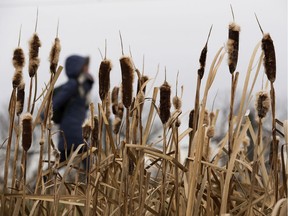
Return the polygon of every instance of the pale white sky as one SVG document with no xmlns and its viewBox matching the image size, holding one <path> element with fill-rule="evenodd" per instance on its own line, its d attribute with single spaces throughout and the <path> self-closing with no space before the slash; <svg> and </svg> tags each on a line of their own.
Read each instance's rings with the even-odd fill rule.
<svg viewBox="0 0 288 216">
<path fill-rule="evenodd" d="M 167 80 L 174 86 L 177 71 L 180 71 L 179 84 L 184 86 L 184 93 L 183 112 L 190 110 L 193 106 L 199 55 L 206 40 L 209 29 L 213 23 L 213 29 L 209 43 L 208 50 L 207 65 L 204 77 L 205 83 L 210 64 L 217 50 L 226 43 L 228 32 L 228 25 L 231 20 L 230 2 L 233 5 L 236 21 L 241 27 L 239 60 L 237 69 L 240 73 L 238 88 L 239 92 L 242 87 L 251 54 L 257 42 L 261 40 L 261 34 L 253 14 L 256 12 L 265 32 L 269 32 L 274 41 L 277 57 L 277 76 L 275 84 L 277 97 L 282 98 L 281 110 L 287 110 L 287 2 L 283 0 L 244 0 L 240 1 L 232 0 L 205 0 L 199 1 L 185 0 L 165 1 L 161 0 L 155 1 L 96 1 L 88 0 L 84 1 L 78 0 L 71 1 L 65 0 L 58 1 L 50 0 L 0 0 L 0 69 L 1 73 L 0 84 L 0 105 L 7 101 L 10 95 L 13 70 L 11 62 L 12 54 L 17 45 L 19 28 L 22 23 L 22 32 L 21 45 L 28 54 L 28 42 L 34 30 L 36 9 L 39 5 L 39 21 L 37 30 L 43 45 L 40 50 L 41 64 L 39 71 L 40 84 L 48 82 L 49 74 L 49 67 L 48 58 L 50 49 L 56 33 L 57 21 L 60 17 L 60 29 L 59 34 L 62 46 L 60 62 L 62 65 L 67 56 L 75 53 L 91 56 L 91 72 L 97 80 L 99 64 L 101 60 L 98 49 L 104 50 L 104 42 L 106 37 L 108 42 L 108 57 L 112 60 L 114 67 L 111 73 L 111 86 L 120 83 L 120 74 L 119 59 L 121 52 L 118 31 L 121 30 L 124 42 L 125 53 L 129 55 L 129 44 L 131 47 L 134 61 L 138 68 L 142 68 L 142 58 L 145 53 L 145 73 L 151 76 L 155 75 L 158 63 L 160 63 L 160 72 L 155 85 L 160 85 L 164 78 L 164 66 L 167 66 Z M 230 75 L 225 61 L 220 68 L 212 87 L 209 102 L 209 109 L 217 90 L 219 99 L 215 103 L 216 108 L 223 106 L 223 99 L 229 99 L 229 93 L 224 90 L 230 88 Z M 98 97 L 98 85 L 94 85 L 93 94 Z M 261 89 L 261 78 L 256 84 L 255 91 Z M 64 73 L 60 78 L 59 83 L 66 81 Z M 28 85 L 28 74 L 26 66 L 25 77 Z M 264 72 L 261 68 L 261 77 Z"/>
</svg>

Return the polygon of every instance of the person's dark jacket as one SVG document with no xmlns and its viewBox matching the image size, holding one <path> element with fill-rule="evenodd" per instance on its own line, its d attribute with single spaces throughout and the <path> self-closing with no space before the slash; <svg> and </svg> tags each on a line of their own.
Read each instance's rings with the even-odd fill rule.
<svg viewBox="0 0 288 216">
<path fill-rule="evenodd" d="M 94 81 L 90 74 L 86 73 L 81 73 L 84 66 L 90 59 L 75 55 L 74 55 L 67 58 L 65 66 L 66 73 L 68 77 L 68 81 L 64 84 L 60 91 L 53 98 L 53 109 L 57 109 L 62 106 L 66 104 L 66 107 L 61 120 L 60 125 L 60 129 L 64 132 L 67 145 L 67 152 L 69 155 L 71 148 L 72 144 L 74 144 L 74 150 L 79 144 L 83 143 L 82 134 L 82 124 L 86 117 L 88 106 L 87 96 L 91 89 Z M 64 144 L 64 138 L 60 133 L 58 147 L 61 153 L 61 159 L 63 160 L 65 147 Z"/>
</svg>

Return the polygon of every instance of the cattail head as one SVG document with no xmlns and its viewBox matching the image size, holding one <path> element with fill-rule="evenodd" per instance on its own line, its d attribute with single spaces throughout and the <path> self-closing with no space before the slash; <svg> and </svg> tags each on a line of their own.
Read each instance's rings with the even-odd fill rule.
<svg viewBox="0 0 288 216">
<path fill-rule="evenodd" d="M 204 115 L 203 124 L 207 126 L 209 125 L 209 115 L 208 110 L 205 110 Z"/>
<path fill-rule="evenodd" d="M 23 79 L 22 71 L 21 68 L 17 68 L 15 71 L 15 72 L 12 79 L 12 85 L 15 90 L 18 86 L 19 86 Z"/>
<path fill-rule="evenodd" d="M 29 75 L 30 77 L 34 77 L 34 76 L 37 71 L 39 66 L 40 60 L 38 57 L 39 53 L 39 49 L 41 46 L 41 42 L 37 34 L 35 33 L 34 33 L 29 43 L 29 66 L 28 71 L 29 69 Z"/>
<path fill-rule="evenodd" d="M 23 80 L 22 81 L 19 85 L 17 89 L 17 96 L 16 109 L 16 113 L 18 117 L 23 111 L 25 96 L 25 84 Z"/>
<path fill-rule="evenodd" d="M 262 49 L 264 53 L 264 64 L 265 72 L 269 81 L 273 83 L 275 81 L 276 77 L 276 63 L 275 50 L 272 38 L 271 38 L 270 34 L 264 34 L 262 40 Z"/>
<path fill-rule="evenodd" d="M 57 66 L 59 61 L 60 52 L 61 50 L 61 46 L 60 41 L 58 37 L 56 37 L 51 49 L 49 58 L 50 64 L 50 72 L 54 74 L 56 73 Z"/>
<path fill-rule="evenodd" d="M 133 85 L 134 73 L 134 69 L 132 61 L 130 57 L 126 57 L 124 56 L 120 58 L 120 62 L 122 77 L 122 99 L 123 103 L 126 108 L 129 108 L 132 102 Z"/>
<path fill-rule="evenodd" d="M 123 103 L 119 103 L 118 106 L 118 111 L 117 115 L 121 120 L 123 118 L 124 112 L 124 108 Z"/>
<path fill-rule="evenodd" d="M 93 123 L 92 136 L 92 142 L 95 147 L 98 147 L 98 138 L 99 128 L 99 124 L 98 117 L 96 115 L 93 117 L 94 125 Z"/>
<path fill-rule="evenodd" d="M 203 78 L 204 74 L 206 61 L 207 53 L 207 42 L 206 44 L 203 49 L 202 48 L 201 54 L 199 59 L 200 67 L 198 70 L 198 74 L 201 80 Z"/>
<path fill-rule="evenodd" d="M 194 120 L 194 109 L 190 111 L 189 116 L 189 120 L 188 124 L 189 128 L 193 128 Z"/>
<path fill-rule="evenodd" d="M 87 121 L 86 119 L 82 126 L 82 133 L 83 139 L 87 141 L 90 137 L 91 132 L 92 128 L 91 129 L 91 124 L 90 120 L 87 119 Z"/>
<path fill-rule="evenodd" d="M 261 91 L 257 93 L 256 100 L 256 105 L 255 103 L 257 112 L 259 118 L 264 118 L 269 110 L 270 106 L 270 100 L 269 95 L 268 93 L 264 91 Z"/>
<path fill-rule="evenodd" d="M 174 108 L 177 110 L 181 110 L 182 105 L 182 101 L 180 97 L 176 96 L 174 96 L 172 101 L 173 103 Z"/>
<path fill-rule="evenodd" d="M 213 111 L 209 113 L 210 124 L 214 124 L 213 123 L 215 116 L 215 111 L 214 113 Z"/>
<path fill-rule="evenodd" d="M 112 68 L 112 64 L 110 60 L 104 60 L 100 63 L 99 72 L 99 91 L 100 99 L 103 101 L 107 97 L 110 86 L 110 72 Z"/>
<path fill-rule="evenodd" d="M 178 117 L 175 122 L 175 126 L 178 127 L 182 126 L 181 125 L 181 121 Z"/>
<path fill-rule="evenodd" d="M 137 85 L 137 92 L 139 92 L 144 83 L 149 79 L 149 77 L 145 75 L 141 76 L 141 77 Z M 143 89 L 144 95 L 146 91 L 146 85 Z"/>
<path fill-rule="evenodd" d="M 234 22 L 232 22 L 229 26 L 229 30 L 227 46 L 228 52 L 228 62 L 229 70 L 232 75 L 236 69 L 238 60 L 239 44 L 239 38 L 240 26 L 238 25 Z"/>
<path fill-rule="evenodd" d="M 121 118 L 117 117 L 114 119 L 113 126 L 113 132 L 116 134 L 120 133 L 119 132 L 122 120 Z"/>
<path fill-rule="evenodd" d="M 25 58 L 23 50 L 20 48 L 16 48 L 14 51 L 13 56 L 13 60 L 12 58 L 13 65 L 15 69 L 21 68 L 22 69 L 24 67 L 25 63 Z"/>
<path fill-rule="evenodd" d="M 162 122 L 162 124 L 165 124 L 168 120 L 170 117 L 170 113 L 171 103 L 170 99 L 171 93 L 171 88 L 169 84 L 165 81 L 160 87 L 160 105 L 159 109 L 160 113 L 160 118 Z"/>
<path fill-rule="evenodd" d="M 111 104 L 111 100 L 110 93 L 109 90 L 107 95 L 109 96 L 107 96 L 105 101 L 106 103 L 106 117 L 109 118 L 111 114 L 111 109 L 110 108 Z"/>
<path fill-rule="evenodd" d="M 215 134 L 215 130 L 214 126 L 209 126 L 207 130 L 207 137 L 209 138 L 213 138 Z"/>
<path fill-rule="evenodd" d="M 119 87 L 115 86 L 112 91 L 111 95 L 112 105 L 112 112 L 115 116 L 117 114 L 118 110 L 118 99 L 119 91 Z"/>
<path fill-rule="evenodd" d="M 22 120 L 22 145 L 23 149 L 27 152 L 31 146 L 32 142 L 32 115 L 29 113 L 27 113 L 23 115 Z"/>
</svg>

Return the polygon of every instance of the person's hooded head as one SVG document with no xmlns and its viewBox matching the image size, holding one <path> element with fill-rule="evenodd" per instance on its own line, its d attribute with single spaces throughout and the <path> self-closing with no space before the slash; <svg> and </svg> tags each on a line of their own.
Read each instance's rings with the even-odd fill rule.
<svg viewBox="0 0 288 216">
<path fill-rule="evenodd" d="M 83 73 L 88 73 L 89 61 L 89 57 L 85 57 L 77 55 L 71 55 L 66 59 L 65 66 L 66 74 L 68 77 L 69 78 L 76 79 Z"/>
</svg>

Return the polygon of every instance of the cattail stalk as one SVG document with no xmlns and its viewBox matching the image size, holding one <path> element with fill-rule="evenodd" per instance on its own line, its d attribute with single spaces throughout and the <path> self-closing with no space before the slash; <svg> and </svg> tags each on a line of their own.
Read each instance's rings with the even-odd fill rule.
<svg viewBox="0 0 288 216">
<path fill-rule="evenodd" d="M 208 44 L 212 29 L 213 25 L 210 28 L 208 36 L 204 47 L 201 52 L 199 60 L 200 66 L 200 67 L 198 70 L 197 82 L 195 100 L 194 107 L 194 111 L 192 132 L 190 133 L 189 140 L 188 157 L 191 157 L 192 155 L 192 142 L 198 126 L 198 119 L 199 111 L 200 97 L 201 81 L 204 75 L 206 62 L 208 49 Z"/>
<path fill-rule="evenodd" d="M 271 100 L 272 122 L 272 136 L 273 140 L 271 143 L 272 147 L 271 145 L 272 155 L 270 152 L 271 157 L 270 160 L 272 164 L 272 170 L 274 171 L 275 185 L 274 192 L 275 190 L 275 199 L 278 200 L 278 142 L 276 136 L 276 101 L 275 94 L 274 83 L 276 79 L 276 57 L 274 45 L 273 41 L 269 33 L 264 34 L 263 30 L 257 17 L 255 13 L 255 15 L 256 19 L 263 36 L 262 41 L 262 49 L 264 54 L 263 61 L 264 65 L 265 73 L 267 77 L 270 82 L 270 96 Z"/>
<path fill-rule="evenodd" d="M 253 161 L 251 179 L 251 183 L 250 196 L 248 214 L 249 216 L 253 211 L 253 204 L 252 206 L 253 199 L 253 195 L 255 183 L 256 178 L 255 177 L 256 174 L 258 174 L 259 165 L 258 164 L 258 149 L 262 141 L 261 142 L 262 136 L 262 122 L 270 108 L 270 99 L 267 92 L 261 91 L 256 95 L 256 103 L 255 103 L 258 119 L 258 127 L 257 142 L 255 146 L 254 144 L 254 150 Z"/>
</svg>

